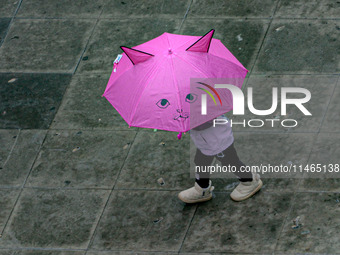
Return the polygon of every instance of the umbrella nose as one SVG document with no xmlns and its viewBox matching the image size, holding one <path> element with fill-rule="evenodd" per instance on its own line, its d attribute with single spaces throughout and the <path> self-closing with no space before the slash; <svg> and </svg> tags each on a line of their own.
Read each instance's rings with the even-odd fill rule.
<svg viewBox="0 0 340 255">
<path fill-rule="evenodd" d="M 168 54 L 172 54 L 173 53 L 171 48 L 168 48 Z"/>
<path fill-rule="evenodd" d="M 174 120 L 180 120 L 182 121 L 187 119 L 188 117 L 189 119 L 189 113 L 187 112 L 183 112 L 183 109 L 176 109 L 177 113 L 174 114 Z"/>
</svg>

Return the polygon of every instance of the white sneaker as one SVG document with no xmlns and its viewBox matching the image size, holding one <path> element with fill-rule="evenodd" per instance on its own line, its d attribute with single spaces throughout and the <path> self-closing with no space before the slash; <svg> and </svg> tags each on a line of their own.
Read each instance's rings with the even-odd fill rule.
<svg viewBox="0 0 340 255">
<path fill-rule="evenodd" d="M 178 198 L 182 201 L 186 203 L 194 203 L 207 201 L 211 199 L 212 197 L 212 191 L 214 190 L 214 186 L 211 186 L 212 183 L 210 179 L 209 182 L 209 186 L 206 188 L 201 188 L 196 181 L 194 187 L 192 187 L 183 191 L 182 191 L 178 194 Z"/>
<path fill-rule="evenodd" d="M 231 198 L 235 201 L 242 201 L 247 199 L 254 195 L 256 192 L 260 190 L 263 185 L 263 184 L 260 178 L 260 175 L 256 173 L 252 173 L 253 177 L 253 180 L 248 182 L 240 182 L 240 183 L 233 191 L 230 195 Z"/>
</svg>

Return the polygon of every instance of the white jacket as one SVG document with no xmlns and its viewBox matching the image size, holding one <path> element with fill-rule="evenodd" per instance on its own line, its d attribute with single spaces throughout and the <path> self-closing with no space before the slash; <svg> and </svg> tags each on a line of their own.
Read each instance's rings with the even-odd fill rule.
<svg viewBox="0 0 340 255">
<path fill-rule="evenodd" d="M 191 129 L 190 134 L 191 138 L 196 146 L 203 154 L 208 155 L 215 155 L 223 151 L 231 145 L 234 141 L 234 139 L 231 126 L 229 120 L 228 123 L 222 125 L 218 124 L 210 127 L 203 130 L 197 130 Z M 222 115 L 216 118 L 218 119 L 223 118 L 228 120 L 228 118 Z"/>
</svg>

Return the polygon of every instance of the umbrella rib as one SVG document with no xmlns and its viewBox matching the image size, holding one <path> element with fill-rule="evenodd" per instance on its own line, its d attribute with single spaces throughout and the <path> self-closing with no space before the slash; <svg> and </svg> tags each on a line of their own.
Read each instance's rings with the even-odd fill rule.
<svg viewBox="0 0 340 255">
<path fill-rule="evenodd" d="M 171 64 L 171 69 L 175 86 L 177 90 L 177 101 L 179 105 L 178 104 L 179 108 L 179 109 L 183 109 L 182 106 L 180 98 L 179 89 L 179 88 L 175 74 L 174 67 L 173 59 L 172 57 L 170 58 Z M 184 130 L 184 122 L 183 124 L 180 120 L 179 122 L 180 130 Z M 167 36 L 168 44 L 171 49 L 171 46 L 168 35 Z"/>
<path fill-rule="evenodd" d="M 202 74 L 207 78 L 209 78 L 209 76 L 203 72 L 203 71 L 199 69 L 191 63 L 183 58 L 177 54 L 175 55 L 183 61 L 187 63 L 195 69 Z"/>
</svg>

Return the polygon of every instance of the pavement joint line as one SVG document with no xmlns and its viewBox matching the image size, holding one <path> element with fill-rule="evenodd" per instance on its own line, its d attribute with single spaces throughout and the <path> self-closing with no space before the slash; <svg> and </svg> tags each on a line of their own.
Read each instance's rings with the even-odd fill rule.
<svg viewBox="0 0 340 255">
<path fill-rule="evenodd" d="M 178 252 L 180 253 L 183 247 L 183 245 L 187 236 L 188 232 L 190 228 L 196 213 L 199 205 L 197 204 L 193 205 L 195 206 L 195 209 L 193 214 L 189 222 L 185 232 L 184 235 L 184 236 L 180 245 Z"/>
<path fill-rule="evenodd" d="M 89 18 L 79 17 L 28 17 L 22 16 L 24 17 L 15 17 L 15 20 L 95 20 L 99 19 L 98 17 L 96 18 L 92 17 L 94 18 L 88 17 Z"/>
<path fill-rule="evenodd" d="M 2 164 L 3 169 L 6 165 L 11 156 L 14 149 L 17 143 L 19 137 L 21 133 L 21 130 L 19 129 L 16 135 L 16 138 L 7 157 L 3 165 Z"/>
<path fill-rule="evenodd" d="M 266 76 L 280 76 L 278 75 L 285 76 L 283 75 L 292 76 L 329 76 L 335 76 L 340 74 L 339 72 L 334 72 L 326 73 L 328 72 L 320 73 L 316 73 L 318 72 L 312 73 L 314 72 L 310 72 L 302 73 L 304 72 L 294 73 L 286 72 L 280 73 L 279 71 L 275 71 L 271 72 L 272 71 L 264 72 L 255 71 L 251 73 L 253 74 L 251 75 Z"/>
<path fill-rule="evenodd" d="M 89 43 L 93 36 L 95 29 L 96 28 L 98 23 L 99 23 L 99 19 L 96 19 L 95 23 L 93 27 L 90 35 L 80 56 L 78 61 L 72 73 L 73 74 L 75 74 L 81 61 L 82 61 L 84 55 L 88 47 Z"/>
<path fill-rule="evenodd" d="M 297 191 L 296 190 L 297 188 L 294 189 L 293 197 L 290 203 L 290 206 L 287 212 L 287 214 L 283 222 L 282 223 L 281 228 L 278 235 L 273 251 L 275 254 L 276 250 L 277 252 L 278 244 L 283 233 L 284 228 L 286 224 L 288 221 L 288 217 L 289 217 L 293 207 L 295 205 L 296 195 Z M 298 185 L 299 185 L 301 181 L 300 181 Z"/>
<path fill-rule="evenodd" d="M 121 167 L 120 168 L 116 178 L 109 194 L 104 206 L 103 207 L 99 218 L 95 225 L 95 228 L 93 232 L 92 236 L 91 236 L 87 246 L 86 251 L 84 255 L 86 255 L 89 249 L 93 243 L 95 235 L 96 235 L 98 227 L 103 216 L 105 210 L 106 210 L 108 203 L 110 200 L 114 190 L 119 177 L 121 172 L 130 153 L 130 151 L 138 133 L 137 131 L 136 133 L 132 142 L 131 141 L 131 146 L 129 146 L 128 151 Z"/>
<path fill-rule="evenodd" d="M 10 19 L 11 19 L 9 24 L 6 30 L 5 31 L 5 32 L 1 41 L 0 42 L 0 49 L 3 44 L 12 25 L 13 21 L 14 20 L 17 13 L 21 5 L 23 0 L 20 0 L 16 9 L 13 15 Z"/>
<path fill-rule="evenodd" d="M 270 29 L 271 25 L 273 22 L 275 14 L 278 8 L 279 3 L 280 1 L 278 0 L 274 9 L 271 17 L 267 26 L 267 28 L 265 32 L 261 43 L 259 48 L 258 49 L 256 56 L 250 71 L 249 74 L 250 75 L 252 74 L 254 67 L 255 67 L 259 57 L 261 51 L 263 47 L 264 43 L 266 40 L 267 35 Z"/>
<path fill-rule="evenodd" d="M 9 221 L 12 216 L 13 212 L 15 209 L 19 200 L 24 189 L 24 188 L 26 181 L 30 174 L 37 159 L 40 153 L 41 148 L 46 139 L 47 135 L 47 132 L 46 132 L 43 140 L 39 146 L 39 147 L 36 154 L 34 159 L 30 167 L 30 169 L 23 183 L 19 188 L 19 193 L 16 198 L 15 202 L 12 207 L 10 212 L 0 234 L 3 238 L 4 233 Z M 1 241 L 1 237 L 0 239 Z M 17 137 L 18 139 L 18 136 Z"/>
<path fill-rule="evenodd" d="M 94 25 L 90 35 L 85 45 L 83 52 L 82 52 L 80 57 L 72 73 L 74 75 L 76 72 L 80 63 L 82 60 L 83 56 L 85 53 L 89 44 L 89 43 L 93 36 L 95 30 L 99 22 L 99 21 L 104 9 L 104 5 L 103 5 L 100 13 L 96 19 L 96 21 Z"/>
<path fill-rule="evenodd" d="M 86 190 L 91 191 L 95 190 L 97 191 L 101 190 L 104 191 L 108 191 L 112 189 L 108 188 L 96 188 L 74 187 L 73 188 L 67 187 L 44 187 L 34 186 L 30 186 L 28 187 L 24 187 L 25 191 L 30 189 L 35 190 L 73 190 L 71 191 L 78 190 Z M 180 188 L 176 189 L 159 189 L 153 188 L 155 189 L 149 188 L 116 188 L 115 191 L 134 191 L 157 192 L 179 192 L 184 190 Z M 340 194 L 340 191 L 314 190 L 298 190 L 295 192 L 300 193 L 323 193 Z M 292 193 L 292 191 L 281 190 L 277 191 L 264 188 L 260 190 L 263 193 L 277 194 L 288 193 Z M 233 191 L 215 190 L 214 189 L 214 193 L 219 194 L 229 194 Z M 5 186 L 0 186 L 0 190 L 11 189 L 13 190 L 17 189 L 21 189 L 17 187 Z M 270 179 L 272 180 L 274 178 L 262 178 L 263 180 Z M 299 178 L 293 178 L 296 179 L 305 179 L 301 177 Z M 212 178 L 212 180 L 216 179 L 217 178 Z M 318 179 L 320 178 L 316 178 L 314 179 Z M 224 179 L 226 178 L 221 178 Z M 338 179 L 340 178 L 335 178 Z"/>
<path fill-rule="evenodd" d="M 178 28 L 178 32 L 179 34 L 182 28 L 182 26 L 186 19 L 189 11 L 192 4 L 193 0 L 191 0 L 188 5 L 185 13 L 181 22 L 179 29 Z"/>
<path fill-rule="evenodd" d="M 12 247 L 8 248 L 4 247 L 0 247 L 0 251 L 3 250 L 20 251 L 26 251 L 24 250 L 31 251 L 65 251 L 85 251 L 85 249 L 81 249 L 63 248 L 52 248 L 34 247 Z"/>
<path fill-rule="evenodd" d="M 26 71 L 22 70 L 16 71 L 9 71 L 5 69 L 0 70 L 0 74 L 72 74 L 72 72 L 70 72 L 63 70 L 59 70 L 55 72 L 51 72 L 37 71 Z"/>
<path fill-rule="evenodd" d="M 267 16 L 265 17 L 244 17 L 238 16 L 240 17 L 234 16 L 222 16 L 212 17 L 214 16 L 208 17 L 210 16 L 202 17 L 193 17 L 189 15 L 188 19 L 193 19 L 206 20 L 204 19 L 211 20 L 226 20 L 224 19 L 233 20 L 272 20 L 270 19 L 277 20 L 286 20 L 290 21 L 291 20 L 300 20 L 313 21 L 332 20 L 336 21 L 340 20 L 340 16 L 339 18 L 320 18 L 308 17 L 304 18 L 294 17 L 286 17 L 288 18 L 280 17 Z"/>
<path fill-rule="evenodd" d="M 275 76 L 336 76 L 340 75 L 340 73 L 276 73 L 278 72 L 270 73 L 254 72 L 250 75 L 255 76 L 271 77 L 275 78 Z"/>
<path fill-rule="evenodd" d="M 319 134 L 323 125 L 325 118 L 328 112 L 329 107 L 334 96 L 335 91 L 338 86 L 340 86 L 339 84 L 340 82 L 340 75 L 339 75 L 337 80 L 334 86 L 331 96 L 330 96 L 328 104 L 327 103 L 326 109 L 322 117 L 322 119 L 319 126 L 318 131 L 317 133 Z"/>
</svg>

